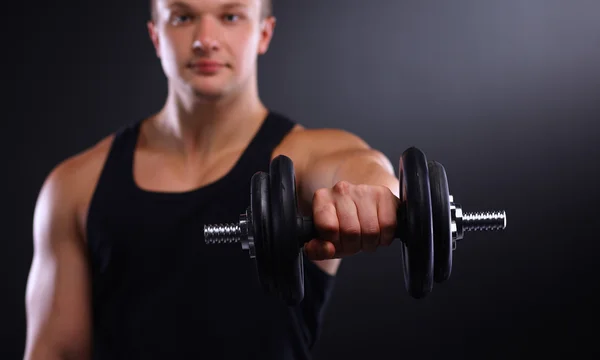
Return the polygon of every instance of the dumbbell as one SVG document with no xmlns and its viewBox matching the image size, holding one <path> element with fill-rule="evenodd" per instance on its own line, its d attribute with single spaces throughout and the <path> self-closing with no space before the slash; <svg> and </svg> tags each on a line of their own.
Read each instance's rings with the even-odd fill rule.
<svg viewBox="0 0 600 360">
<path fill-rule="evenodd" d="M 411 147 L 403 152 L 399 164 L 399 191 L 400 205 L 397 211 L 397 225 L 394 239 L 400 239 L 405 287 L 410 296 L 416 299 L 423 298 L 432 291 L 434 282 L 441 283 L 450 277 L 452 266 L 452 253 L 466 232 L 475 231 L 501 230 L 506 228 L 506 211 L 491 211 L 471 213 L 463 213 L 461 205 L 455 202 L 449 191 L 447 176 L 444 167 L 436 161 L 428 161 L 424 153 L 416 147 Z M 269 173 L 257 172 L 251 177 L 250 204 L 240 216 L 237 223 L 204 225 L 205 244 L 239 243 L 254 261 L 261 286 L 265 292 L 277 296 L 291 306 L 299 304 L 304 297 L 303 245 L 318 236 L 311 217 L 300 214 L 297 198 L 294 167 L 291 159 L 281 154 L 270 162 Z"/>
</svg>

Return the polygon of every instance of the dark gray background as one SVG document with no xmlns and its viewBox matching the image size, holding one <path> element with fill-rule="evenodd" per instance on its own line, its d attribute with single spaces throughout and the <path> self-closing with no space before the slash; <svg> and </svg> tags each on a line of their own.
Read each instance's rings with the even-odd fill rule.
<svg viewBox="0 0 600 360">
<path fill-rule="evenodd" d="M 270 52 L 260 60 L 260 91 L 265 103 L 309 127 L 341 127 L 359 135 L 392 158 L 397 172 L 399 155 L 413 144 L 446 166 L 452 194 L 467 210 L 506 209 L 509 225 L 504 233 L 469 234 L 456 250 L 452 277 L 421 302 L 408 297 L 403 286 L 399 244 L 375 254 L 357 256 L 344 260 L 315 358 L 355 359 L 503 358 L 553 354 L 571 358 L 596 349 L 593 336 L 596 332 L 598 225 L 597 215 L 600 135 L 600 2 L 593 0 L 499 0 L 495 1 L 275 0 L 278 24 Z M 24 347 L 25 329 L 24 291 L 32 253 L 31 230 L 34 203 L 45 176 L 60 160 L 84 149 L 122 125 L 159 109 L 166 94 L 166 84 L 146 31 L 147 1 L 95 1 L 73 3 L 53 2 L 13 4 L 3 15 L 4 69 L 7 77 L 3 121 L 7 214 L 3 242 L 0 350 L 3 359 L 20 359 Z"/>
</svg>

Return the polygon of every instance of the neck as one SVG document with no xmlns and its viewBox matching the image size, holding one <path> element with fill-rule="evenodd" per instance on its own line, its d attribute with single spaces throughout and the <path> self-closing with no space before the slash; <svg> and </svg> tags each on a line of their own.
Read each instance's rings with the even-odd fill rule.
<svg viewBox="0 0 600 360">
<path fill-rule="evenodd" d="M 188 93 L 183 94 L 171 86 L 165 105 L 150 121 L 152 130 L 148 140 L 154 145 L 185 154 L 193 154 L 207 156 L 216 153 L 244 146 L 260 125 L 266 116 L 268 111 L 259 98 L 256 85 L 237 94 L 224 98 L 208 100 L 197 95 Z"/>
</svg>

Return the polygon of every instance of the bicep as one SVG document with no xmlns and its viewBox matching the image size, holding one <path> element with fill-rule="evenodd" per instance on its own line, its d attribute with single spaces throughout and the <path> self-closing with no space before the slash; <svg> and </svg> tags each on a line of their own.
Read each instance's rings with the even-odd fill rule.
<svg viewBox="0 0 600 360">
<path fill-rule="evenodd" d="M 68 198 L 73 196 L 67 190 L 59 177 L 52 174 L 42 188 L 35 207 L 33 226 L 34 251 L 26 289 L 27 334 L 26 355 L 27 359 L 48 358 L 87 358 L 89 349 L 90 324 L 88 271 L 84 242 L 78 230 L 74 202 Z"/>
</svg>

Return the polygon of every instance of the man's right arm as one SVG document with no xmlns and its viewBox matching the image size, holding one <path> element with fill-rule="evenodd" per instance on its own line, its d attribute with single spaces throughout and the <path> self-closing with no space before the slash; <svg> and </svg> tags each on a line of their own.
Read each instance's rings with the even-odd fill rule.
<svg viewBox="0 0 600 360">
<path fill-rule="evenodd" d="M 27 335 L 24 356 L 24 360 L 54 360 L 89 359 L 91 348 L 91 330 L 89 286 L 87 260 L 85 242 L 77 220 L 78 192 L 77 185 L 74 181 L 75 165 L 67 160 L 52 171 L 42 186 L 35 206 L 33 226 L 33 257 L 28 279 L 25 299 L 27 323 Z"/>
</svg>

